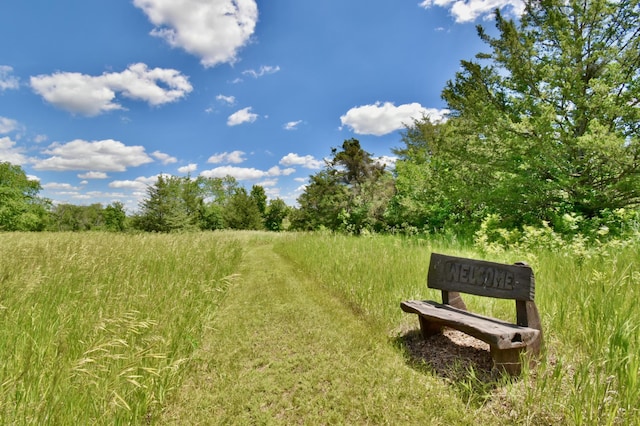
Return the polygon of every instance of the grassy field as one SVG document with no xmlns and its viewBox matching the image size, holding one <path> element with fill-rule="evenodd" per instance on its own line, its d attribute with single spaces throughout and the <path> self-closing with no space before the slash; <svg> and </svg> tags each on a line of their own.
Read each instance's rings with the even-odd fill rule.
<svg viewBox="0 0 640 426">
<path fill-rule="evenodd" d="M 606 247 L 589 252 L 509 252 L 487 255 L 452 240 L 406 239 L 392 236 L 352 237 L 323 234 L 226 233 L 163 235 L 126 235 L 99 233 L 1 234 L 0 244 L 0 424 L 292 424 L 408 424 L 640 424 L 640 248 L 640 243 Z M 546 346 L 542 364 L 515 381 L 451 364 L 455 379 L 436 374 L 427 362 L 409 355 L 404 346 L 418 320 L 399 309 L 401 299 L 440 297 L 426 288 L 425 279 L 430 251 L 505 262 L 528 261 L 536 273 L 536 301 L 542 317 Z M 466 304 L 475 311 L 513 321 L 513 303 L 469 297 Z"/>
<path fill-rule="evenodd" d="M 561 252 L 544 251 L 525 253 L 506 252 L 489 256 L 489 260 L 511 263 L 525 259 L 536 272 L 536 302 L 542 318 L 546 349 L 542 362 L 535 371 L 526 372 L 521 380 L 492 383 L 472 372 L 451 385 L 451 398 L 464 398 L 482 411 L 491 411 L 500 422 L 528 424 L 640 424 L 640 244 L 619 244 L 573 254 L 570 248 Z M 417 327 L 415 316 L 403 313 L 398 306 L 400 300 L 418 298 L 440 299 L 437 292 L 426 288 L 427 260 L 432 251 L 468 257 L 484 257 L 479 251 L 450 240 L 401 239 L 396 237 L 351 238 L 337 235 L 293 236 L 278 246 L 277 250 L 336 294 L 340 295 L 365 316 L 382 324 L 390 335 L 399 333 L 407 321 Z M 512 302 L 470 296 L 465 299 L 470 310 L 515 322 L 515 309 Z"/>
<path fill-rule="evenodd" d="M 236 240 L 209 234 L 164 236 L 79 233 L 33 234 L 1 234 L 0 250 L 0 424 L 88 424 L 141 423 L 147 418 L 152 418 L 161 409 L 166 397 L 181 381 L 192 352 L 197 348 L 204 332 L 203 326 L 216 309 L 242 256 L 242 248 Z"/>
</svg>

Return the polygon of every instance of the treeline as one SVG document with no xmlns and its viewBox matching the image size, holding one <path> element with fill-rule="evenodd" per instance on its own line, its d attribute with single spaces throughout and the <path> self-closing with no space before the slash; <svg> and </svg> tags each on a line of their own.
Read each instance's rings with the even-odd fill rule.
<svg viewBox="0 0 640 426">
<path fill-rule="evenodd" d="M 0 231 L 132 231 L 165 232 L 228 229 L 266 230 L 281 231 L 291 210 L 281 198 L 268 200 L 263 186 L 254 185 L 249 193 L 232 177 L 221 178 L 183 177 L 160 175 L 154 184 L 148 187 L 146 196 L 140 204 L 138 212 L 128 216 L 122 202 L 114 202 L 106 206 L 97 203 L 86 206 L 67 204 L 52 204 L 50 200 L 37 196 L 41 188 L 39 182 L 29 180 L 21 167 L 4 162 L 0 164 Z"/>
<path fill-rule="evenodd" d="M 295 209 L 278 199 L 267 202 L 263 187 L 254 186 L 249 193 L 232 178 L 216 179 L 162 176 L 150 187 L 138 213 L 126 219 L 124 228 L 161 232 L 196 229 L 330 230 L 356 234 L 371 232 L 433 233 L 446 232 L 472 236 L 480 230 L 482 238 L 508 241 L 532 234 L 531 226 L 562 235 L 595 238 L 640 234 L 640 6 L 637 0 L 550 0 L 524 2 L 525 11 L 518 21 L 505 19 L 497 9 L 495 13 L 496 37 L 479 25 L 478 34 L 489 50 L 461 63 L 460 70 L 441 92 L 449 112 L 445 121 L 434 122 L 427 116 L 408 124 L 394 152 L 398 159 L 391 170 L 378 162 L 353 139 L 345 140 L 341 147 L 334 148 L 323 169 L 311 177 Z M 123 206 L 109 205 L 99 216 L 88 207 L 51 206 L 36 196 L 40 186 L 18 173 L 10 181 L 0 180 L 0 230 L 82 229 L 88 225 L 119 229 L 114 215 Z M 17 170 L 6 162 L 3 169 Z"/>
</svg>

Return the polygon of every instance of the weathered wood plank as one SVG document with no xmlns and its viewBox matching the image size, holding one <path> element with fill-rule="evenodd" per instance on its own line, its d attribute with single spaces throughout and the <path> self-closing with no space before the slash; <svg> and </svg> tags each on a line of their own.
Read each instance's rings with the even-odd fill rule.
<svg viewBox="0 0 640 426">
<path fill-rule="evenodd" d="M 530 267 L 522 264 L 516 265 L 509 265 L 479 260 L 469 259 L 432 253 L 430 263 L 428 275 L 428 287 L 453 292 L 460 292 L 482 296 L 525 301 L 533 301 L 535 294 L 535 283 L 533 271 Z"/>
<path fill-rule="evenodd" d="M 401 309 L 406 312 L 419 314 L 434 330 L 438 327 L 445 326 L 457 329 L 488 343 L 493 347 L 500 349 L 506 349 L 526 347 L 538 339 L 540 331 L 532 328 L 520 326 L 492 318 L 483 316 L 454 308 L 450 306 L 431 301 L 420 301 L 412 300 L 401 302 Z"/>
</svg>

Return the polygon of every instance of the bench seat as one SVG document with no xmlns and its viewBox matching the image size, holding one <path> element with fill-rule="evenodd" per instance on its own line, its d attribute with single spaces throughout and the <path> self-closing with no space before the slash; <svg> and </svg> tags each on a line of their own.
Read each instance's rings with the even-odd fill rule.
<svg viewBox="0 0 640 426">
<path fill-rule="evenodd" d="M 421 322 L 425 321 L 429 323 L 427 327 L 422 327 L 423 335 L 426 330 L 427 337 L 440 331 L 442 327 L 454 328 L 489 344 L 492 348 L 501 350 L 506 349 L 523 348 L 529 346 L 539 338 L 540 331 L 533 328 L 520 326 L 499 320 L 458 309 L 452 306 L 431 301 L 408 300 L 401 303 L 401 308 L 404 312 L 418 314 L 421 318 Z"/>
</svg>

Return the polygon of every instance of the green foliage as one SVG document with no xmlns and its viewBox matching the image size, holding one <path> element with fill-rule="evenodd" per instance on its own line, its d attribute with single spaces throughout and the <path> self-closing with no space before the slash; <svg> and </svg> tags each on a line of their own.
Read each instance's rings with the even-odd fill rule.
<svg viewBox="0 0 640 426">
<path fill-rule="evenodd" d="M 323 170 L 312 176 L 304 192 L 298 199 L 299 207 L 292 215 L 291 221 L 294 229 L 311 230 L 324 228 L 349 233 L 359 233 L 363 231 L 378 231 L 386 229 L 386 220 L 384 216 L 388 203 L 395 190 L 393 178 L 390 173 L 386 172 L 384 166 L 374 161 L 369 153 L 362 149 L 357 139 L 345 140 L 340 151 L 336 148 L 332 148 L 332 158 Z"/>
<path fill-rule="evenodd" d="M 259 185 L 253 185 L 251 189 L 250 196 L 253 200 L 256 205 L 261 216 L 264 217 L 266 213 L 267 207 L 267 198 L 266 193 L 263 187 Z"/>
<path fill-rule="evenodd" d="M 303 192 L 298 199 L 299 208 L 292 215 L 292 225 L 294 229 L 305 230 L 313 230 L 322 228 L 337 229 L 340 223 L 338 219 L 338 215 L 342 209 L 347 208 L 348 190 L 345 186 L 341 184 L 339 176 L 335 170 L 325 169 L 314 175 L 310 176 L 310 181 Z"/>
<path fill-rule="evenodd" d="M 263 221 L 259 206 L 255 198 L 248 194 L 244 188 L 237 188 L 235 192 L 229 199 L 225 207 L 223 215 L 227 227 L 231 229 L 248 230 L 256 230 L 263 229 Z"/>
<path fill-rule="evenodd" d="M 280 231 L 284 230 L 284 223 L 285 218 L 289 215 L 290 209 L 282 199 L 276 198 L 277 199 L 270 200 L 266 210 L 265 219 L 265 229 L 272 231 Z"/>
<path fill-rule="evenodd" d="M 11 164 L 7 162 L 0 162 L 0 231 L 40 231 L 44 229 L 47 223 L 50 201 L 37 197 L 41 187 L 38 181 L 30 180 L 20 166 Z"/>
<path fill-rule="evenodd" d="M 496 10 L 496 37 L 478 26 L 478 32 L 490 52 L 478 54 L 475 60 L 461 61 L 461 69 L 442 91 L 451 113 L 448 122 L 432 124 L 427 116 L 411 125 L 402 139 L 407 147 L 395 150 L 400 158 L 396 168 L 398 193 L 389 207 L 388 217 L 396 226 L 405 223 L 430 230 L 462 224 L 463 232 L 478 226 L 487 215 L 497 214 L 504 229 L 522 229 L 523 225 L 537 226 L 544 221 L 562 233 L 569 230 L 560 230 L 564 216 L 573 215 L 581 219 L 580 232 L 596 234 L 618 209 L 634 209 L 640 202 L 640 141 L 638 137 L 640 118 L 640 63 L 637 58 L 640 47 L 640 7 L 637 0 L 617 2 L 598 0 L 588 2 L 551 0 L 525 2 L 526 12 L 519 21 L 507 20 Z"/>
<path fill-rule="evenodd" d="M 124 231 L 126 228 L 126 214 L 124 206 L 121 202 L 114 202 L 114 203 L 107 205 L 102 212 L 103 216 L 105 229 L 111 231 Z"/>
<path fill-rule="evenodd" d="M 401 229 L 406 229 L 408 225 L 427 232 L 439 232 L 445 230 L 465 231 L 464 227 L 473 222 L 481 211 L 478 206 L 470 204 L 470 183 L 482 178 L 478 170 L 468 166 L 462 166 L 459 161 L 447 154 L 451 141 L 452 127 L 450 122 L 442 123 L 432 123 L 427 116 L 420 120 L 416 120 L 411 127 L 408 127 L 402 137 L 405 147 L 392 150 L 398 157 L 395 169 L 396 178 L 395 182 L 396 192 L 389 205 L 386 214 L 389 225 Z"/>
<path fill-rule="evenodd" d="M 250 194 L 231 177 L 219 178 L 199 178 L 167 176 L 160 175 L 154 185 L 147 189 L 147 198 L 142 201 L 140 213 L 134 217 L 133 226 L 137 229 L 153 232 L 169 232 L 199 230 L 238 229 L 258 230 L 265 228 L 263 223 L 267 208 L 264 188 L 254 184 Z"/>
<path fill-rule="evenodd" d="M 194 191 L 194 185 L 190 178 L 184 178 L 159 175 L 155 184 L 147 188 L 147 198 L 142 201 L 140 214 L 136 218 L 135 227 L 142 230 L 152 232 L 168 232 L 182 230 L 187 230 L 194 227 L 197 222 L 197 209 L 202 199 Z"/>
</svg>

